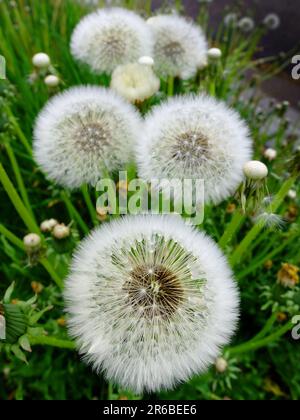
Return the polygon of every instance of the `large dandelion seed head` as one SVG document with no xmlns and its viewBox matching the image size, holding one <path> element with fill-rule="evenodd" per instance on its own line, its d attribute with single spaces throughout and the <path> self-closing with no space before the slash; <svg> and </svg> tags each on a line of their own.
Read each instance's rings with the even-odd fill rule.
<svg viewBox="0 0 300 420">
<path fill-rule="evenodd" d="M 226 344 L 234 331 L 238 315 L 238 294 L 225 259 L 215 244 L 203 234 L 186 225 L 181 219 L 174 216 L 139 216 L 126 218 L 98 229 L 84 242 L 76 256 L 71 273 L 67 281 L 65 294 L 71 335 L 76 339 L 80 350 L 86 360 L 98 371 L 103 371 L 107 378 L 138 393 L 152 392 L 171 387 L 206 369 L 215 359 L 219 353 L 220 347 Z"/>
<path fill-rule="evenodd" d="M 187 79 L 195 75 L 198 69 L 206 65 L 207 61 L 207 52 L 208 48 L 205 36 L 201 29 L 193 23 L 186 20 L 185 18 L 174 15 L 161 15 L 149 19 L 147 24 L 152 28 L 154 36 L 154 52 L 155 68 L 158 73 L 167 76 L 181 77 L 183 79 Z"/>
<path fill-rule="evenodd" d="M 151 30 L 142 18 L 133 12 L 120 8 L 112 8 L 108 9 L 102 9 L 83 18 L 74 30 L 71 41 L 71 50 L 74 57 L 80 61 L 89 65 L 95 73 L 106 73 L 110 74 L 117 66 L 137 61 L 139 57 L 146 55 L 152 55 L 153 39 Z"/>
<path fill-rule="evenodd" d="M 35 139 L 34 144 L 35 158 L 50 179 L 64 186 L 71 188 L 76 188 L 88 183 L 93 185 L 97 183 L 104 169 L 111 171 L 119 169 L 133 157 L 133 146 L 140 131 L 140 119 L 133 107 L 111 91 L 101 88 L 88 86 L 73 88 L 55 97 L 47 104 L 38 117 L 35 127 L 34 135 Z"/>
<path fill-rule="evenodd" d="M 249 137 L 248 129 L 237 113 L 230 109 L 224 104 L 206 96 L 185 96 L 171 99 L 167 102 L 155 108 L 146 120 L 142 135 L 139 139 L 137 150 L 137 158 L 139 165 L 139 176 L 150 182 L 153 178 L 162 180 L 185 179 L 204 180 L 205 194 L 205 201 L 219 202 L 231 195 L 243 179 L 243 166 L 251 157 L 252 142 Z"/>
</svg>

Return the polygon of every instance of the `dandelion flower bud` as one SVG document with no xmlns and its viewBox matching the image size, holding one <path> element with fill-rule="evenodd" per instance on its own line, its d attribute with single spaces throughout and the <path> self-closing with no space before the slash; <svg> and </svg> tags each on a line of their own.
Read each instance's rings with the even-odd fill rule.
<svg viewBox="0 0 300 420">
<path fill-rule="evenodd" d="M 52 232 L 52 234 L 54 238 L 60 240 L 65 239 L 69 237 L 71 233 L 70 227 L 67 226 L 63 224 L 57 224 L 54 228 Z"/>
<path fill-rule="evenodd" d="M 44 80 L 45 84 L 49 87 L 57 87 L 60 83 L 60 79 L 55 75 L 48 75 Z"/>
<path fill-rule="evenodd" d="M 264 157 L 270 161 L 272 161 L 276 159 L 277 155 L 277 151 L 275 149 L 269 148 L 264 151 Z"/>
<path fill-rule="evenodd" d="M 96 87 L 88 86 L 72 88 L 52 98 L 41 112 L 36 122 L 34 133 L 34 148 L 36 160 L 51 180 L 55 181 L 61 185 L 71 188 L 77 188 L 85 184 L 95 185 L 99 180 L 104 170 L 113 171 L 122 168 L 124 164 L 131 160 L 133 153 L 133 147 L 140 132 L 140 117 L 135 109 L 112 91 Z"/>
<path fill-rule="evenodd" d="M 222 56 L 222 51 L 218 48 L 212 48 L 208 50 L 208 58 L 212 61 L 218 61 Z"/>
<path fill-rule="evenodd" d="M 295 200 L 297 197 L 297 192 L 294 190 L 290 190 L 288 193 L 288 197 L 293 200 Z"/>
<path fill-rule="evenodd" d="M 239 20 L 241 21 L 238 22 L 238 26 L 242 32 L 248 33 L 254 30 L 255 26 L 255 23 L 253 19 L 249 17 L 245 17 Z"/>
<path fill-rule="evenodd" d="M 152 67 L 154 66 L 154 61 L 152 57 L 146 56 L 144 56 L 139 58 L 138 63 L 144 65 Z"/>
<path fill-rule="evenodd" d="M 263 163 L 259 161 L 248 161 L 244 166 L 244 173 L 247 178 L 254 180 L 261 180 L 265 179 L 268 175 L 268 170 L 267 166 Z"/>
<path fill-rule="evenodd" d="M 218 358 L 215 363 L 215 366 L 218 373 L 225 373 L 228 367 L 228 362 L 223 358 Z"/>
<path fill-rule="evenodd" d="M 235 329 L 238 316 L 239 298 L 231 272 L 222 254 L 213 241 L 175 216 L 141 216 L 125 218 L 99 228 L 83 243 L 74 260 L 71 273 L 66 282 L 65 296 L 71 334 L 77 341 L 78 346 L 86 361 L 92 364 L 97 371 L 103 371 L 107 379 L 119 384 L 123 388 L 128 388 L 139 394 L 143 392 L 153 392 L 174 387 L 177 383 L 187 380 L 193 375 L 204 371 L 217 357 L 221 347 L 227 344 Z"/>
<path fill-rule="evenodd" d="M 46 233 L 47 232 L 51 232 L 53 229 L 58 223 L 58 221 L 54 219 L 49 219 L 51 220 L 45 220 L 45 221 L 41 223 L 40 227 L 41 231 Z"/>
<path fill-rule="evenodd" d="M 50 66 L 51 62 L 50 58 L 47 54 L 43 53 L 38 53 L 34 55 L 32 59 L 32 63 L 33 63 L 35 67 L 40 68 L 46 68 Z"/>
<path fill-rule="evenodd" d="M 89 65 L 94 72 L 99 74 L 104 73 L 110 74 L 117 66 L 137 61 L 141 56 L 146 55 L 152 56 L 153 38 L 150 29 L 143 19 L 134 12 L 119 8 L 111 8 L 109 9 L 102 9 L 83 18 L 74 30 L 71 41 L 71 50 L 74 57 L 80 61 Z"/>
<path fill-rule="evenodd" d="M 267 28 L 271 30 L 275 30 L 279 28 L 281 23 L 281 20 L 279 16 L 275 13 L 270 13 L 264 18 L 263 23 Z"/>
<path fill-rule="evenodd" d="M 23 241 L 26 251 L 30 253 L 33 252 L 35 252 L 40 249 L 41 245 L 41 237 L 38 235 L 34 233 L 30 233 L 23 238 Z"/>
<path fill-rule="evenodd" d="M 140 177 L 149 182 L 153 179 L 165 180 L 204 180 L 205 201 L 217 203 L 227 198 L 234 193 L 243 179 L 243 166 L 252 156 L 252 142 L 249 136 L 249 130 L 238 114 L 222 103 L 204 95 L 196 96 L 188 96 L 173 98 L 159 106 L 155 107 L 151 114 L 147 116 L 142 135 L 140 136 L 136 152 Z M 163 182 L 159 187 L 164 191 Z"/>
<path fill-rule="evenodd" d="M 160 87 L 160 81 L 154 73 L 152 67 L 137 63 L 116 67 L 112 75 L 111 88 L 130 102 L 142 102 L 157 93 Z"/>
<path fill-rule="evenodd" d="M 174 15 L 162 15 L 149 19 L 147 23 L 152 30 L 154 35 L 154 53 L 155 69 L 159 75 L 178 77 L 183 79 L 187 79 L 195 75 L 198 69 L 206 65 L 207 57 L 207 42 L 204 34 L 201 28 L 181 17 Z"/>
</svg>

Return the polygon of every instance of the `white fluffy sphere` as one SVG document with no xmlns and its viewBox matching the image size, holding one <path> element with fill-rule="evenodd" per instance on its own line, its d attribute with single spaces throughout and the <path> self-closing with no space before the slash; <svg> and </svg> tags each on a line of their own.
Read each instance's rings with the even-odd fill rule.
<svg viewBox="0 0 300 420">
<path fill-rule="evenodd" d="M 267 166 L 263 163 L 259 161 L 248 161 L 244 166 L 244 174 L 245 174 L 247 178 L 254 180 L 260 180 L 265 179 L 268 175 L 268 170 Z"/>
<path fill-rule="evenodd" d="M 60 79 L 55 75 L 49 75 L 45 77 L 44 82 L 48 87 L 57 87 L 60 83 Z"/>
<path fill-rule="evenodd" d="M 204 34 L 200 27 L 182 17 L 174 15 L 161 15 L 148 19 L 148 25 L 153 29 L 154 39 L 154 54 L 155 68 L 158 73 L 165 76 L 181 77 L 183 79 L 187 79 L 195 75 L 198 69 L 205 66 L 207 62 L 207 52 L 208 48 L 206 39 Z"/>
<path fill-rule="evenodd" d="M 229 108 L 223 103 L 217 101 L 213 98 L 202 95 L 198 96 L 190 96 L 174 98 L 163 104 L 154 108 L 152 112 L 146 119 L 145 126 L 137 147 L 137 160 L 139 164 L 139 176 L 150 182 L 153 179 L 167 180 L 180 179 L 204 180 L 205 196 L 205 201 L 217 203 L 229 197 L 237 188 L 243 179 L 243 166 L 252 156 L 252 142 L 249 136 L 249 129 L 236 112 Z"/>
<path fill-rule="evenodd" d="M 117 66 L 137 61 L 141 56 L 148 55 L 152 56 L 153 38 L 150 29 L 143 19 L 132 11 L 119 8 L 112 8 L 108 9 L 102 9 L 83 18 L 74 30 L 71 41 L 71 50 L 74 57 L 80 61 L 89 65 L 95 73 L 106 73 L 110 74 Z"/>
<path fill-rule="evenodd" d="M 223 255 L 213 241 L 200 232 L 186 225 L 183 220 L 174 216 L 140 216 L 126 218 L 106 225 L 96 230 L 81 246 L 75 257 L 70 275 L 66 282 L 65 296 L 71 334 L 76 340 L 80 351 L 86 360 L 98 371 L 102 371 L 108 379 L 139 394 L 143 392 L 152 392 L 170 388 L 196 374 L 203 372 L 218 356 L 221 347 L 227 344 L 235 329 L 238 317 L 239 296 L 231 272 Z"/>
<path fill-rule="evenodd" d="M 208 50 L 208 58 L 212 60 L 219 60 L 222 56 L 222 51 L 218 48 L 212 48 Z"/>
<path fill-rule="evenodd" d="M 51 180 L 70 188 L 77 188 L 86 183 L 95 185 L 101 176 L 104 168 L 110 171 L 118 170 L 133 157 L 133 147 L 140 132 L 141 126 L 140 118 L 137 112 L 133 107 L 112 91 L 96 87 L 88 86 L 72 88 L 52 98 L 38 116 L 35 126 L 34 135 L 34 152 L 36 160 Z"/>
</svg>

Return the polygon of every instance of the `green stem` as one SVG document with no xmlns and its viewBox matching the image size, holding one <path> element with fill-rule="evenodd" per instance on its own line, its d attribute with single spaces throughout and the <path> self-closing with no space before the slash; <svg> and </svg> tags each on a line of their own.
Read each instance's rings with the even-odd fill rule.
<svg viewBox="0 0 300 420">
<path fill-rule="evenodd" d="M 0 164 L 0 180 L 11 201 L 14 206 L 16 210 L 31 233 L 35 233 L 39 234 L 40 232 L 39 228 L 29 212 L 23 203 L 14 187 L 1 163 Z"/>
<path fill-rule="evenodd" d="M 260 340 L 254 341 L 250 341 L 236 347 L 229 349 L 228 349 L 230 356 L 233 356 L 251 351 L 255 351 L 261 348 L 265 347 L 281 338 L 284 335 L 289 331 L 290 331 L 294 324 L 291 321 L 284 326 L 280 328 L 274 333 L 267 337 Z"/>
<path fill-rule="evenodd" d="M 75 350 L 77 348 L 76 347 L 75 343 L 69 340 L 59 339 L 54 337 L 44 336 L 29 336 L 29 341 L 32 346 L 37 345 L 46 345 L 52 347 L 63 349 Z"/>
<path fill-rule="evenodd" d="M 54 269 L 50 263 L 46 258 L 43 258 L 39 260 L 40 264 L 43 265 L 43 266 L 56 284 L 61 290 L 63 287 L 63 282 Z"/>
<path fill-rule="evenodd" d="M 233 238 L 235 234 L 238 230 L 243 222 L 244 222 L 246 217 L 239 211 L 241 210 L 237 210 L 231 221 L 227 227 L 222 237 L 219 242 L 219 246 L 223 249 L 225 249 L 228 244 Z"/>
<path fill-rule="evenodd" d="M 95 204 L 94 206 L 90 197 L 88 185 L 83 185 L 82 188 L 82 193 L 86 204 L 92 220 L 93 224 L 96 225 L 98 224 L 97 213 L 96 214 Z"/>
<path fill-rule="evenodd" d="M 251 340 L 249 341 L 257 341 L 265 337 L 267 334 L 272 328 L 274 324 L 277 319 L 277 314 L 275 313 L 273 313 L 270 317 L 261 331 Z"/>
<path fill-rule="evenodd" d="M 151 16 L 152 12 L 152 0 L 146 0 L 146 2 L 145 9 L 148 16 Z"/>
<path fill-rule="evenodd" d="M 68 195 L 65 191 L 62 191 L 61 195 L 62 199 L 66 206 L 68 211 L 71 218 L 72 220 L 73 218 L 78 225 L 79 225 L 84 233 L 87 234 L 89 233 L 89 229 L 87 225 L 84 221 L 79 213 L 72 203 Z"/>
<path fill-rule="evenodd" d="M 13 150 L 8 142 L 6 142 L 5 145 L 11 164 L 13 170 L 15 175 L 19 190 L 23 201 L 31 215 L 33 219 L 35 219 L 28 196 L 19 166 Z"/>
<path fill-rule="evenodd" d="M 234 266 L 241 262 L 242 258 L 246 255 L 247 251 L 251 244 L 256 238 L 264 228 L 263 224 L 259 223 L 255 225 L 248 233 L 232 255 L 230 259 L 231 264 L 234 268 Z M 273 212 L 277 211 L 285 198 L 292 187 L 297 177 L 292 177 L 286 181 L 282 186 L 280 190 L 273 200 L 271 208 Z"/>
<path fill-rule="evenodd" d="M 19 248 L 24 251 L 25 249 L 24 243 L 20 239 L 7 229 L 1 224 L 0 225 L 0 233 L 5 237 L 13 244 Z"/>
<path fill-rule="evenodd" d="M 168 81 L 168 85 L 167 87 L 168 91 L 167 93 L 169 97 L 170 95 L 170 97 L 174 95 L 174 81 L 175 81 L 174 77 L 170 76 L 169 75 Z"/>
<path fill-rule="evenodd" d="M 7 113 L 12 124 L 18 137 L 23 145 L 25 149 L 26 149 L 30 156 L 32 156 L 32 150 L 31 146 L 28 141 L 26 137 L 22 131 L 18 123 L 11 110 L 8 106 L 5 105 L 4 108 Z"/>
</svg>

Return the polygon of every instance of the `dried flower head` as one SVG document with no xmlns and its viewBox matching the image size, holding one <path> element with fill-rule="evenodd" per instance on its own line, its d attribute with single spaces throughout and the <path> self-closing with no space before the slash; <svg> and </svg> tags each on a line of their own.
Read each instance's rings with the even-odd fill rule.
<svg viewBox="0 0 300 420">
<path fill-rule="evenodd" d="M 41 112 L 36 122 L 34 136 L 34 148 L 36 160 L 51 179 L 62 185 L 72 188 L 80 187 L 85 183 L 95 184 L 99 179 L 104 168 L 112 171 L 117 169 L 130 160 L 133 153 L 133 147 L 140 130 L 140 118 L 133 107 L 113 92 L 102 88 L 88 86 L 73 88 L 53 98 Z"/>
<path fill-rule="evenodd" d="M 53 229 L 58 223 L 59 222 L 55 219 L 50 219 L 42 222 L 40 226 L 41 231 L 46 233 L 47 232 L 51 232 Z"/>
<path fill-rule="evenodd" d="M 147 24 L 152 28 L 154 35 L 154 58 L 156 71 L 161 75 L 179 77 L 183 79 L 187 79 L 195 75 L 198 69 L 205 66 L 207 62 L 207 52 L 208 48 L 206 39 L 204 34 L 200 27 L 182 17 L 174 15 L 160 15 L 149 19 Z"/>
<path fill-rule="evenodd" d="M 138 393 L 152 392 L 171 387 L 206 369 L 217 357 L 221 346 L 227 343 L 235 328 L 238 315 L 238 294 L 229 268 L 222 254 L 212 240 L 188 226 L 177 216 L 141 216 L 127 218 L 105 225 L 97 230 L 84 242 L 75 258 L 70 276 L 67 281 L 65 294 L 71 334 L 77 341 L 80 351 L 88 362 L 98 371 L 104 371 L 107 378 Z"/>
<path fill-rule="evenodd" d="M 153 71 L 151 66 L 137 63 L 127 64 L 128 65 L 119 66 L 115 69 L 112 75 L 111 88 L 132 103 L 138 102 L 142 102 L 157 93 L 160 87 L 160 81 Z"/>
<path fill-rule="evenodd" d="M 139 165 L 139 173 L 141 177 L 148 181 L 152 179 L 196 179 L 204 180 L 205 194 L 205 201 L 211 201 L 217 203 L 226 198 L 234 192 L 243 179 L 243 166 L 251 156 L 252 142 L 249 137 L 248 129 L 246 125 L 234 111 L 228 108 L 225 104 L 207 96 L 202 95 L 173 98 L 167 102 L 155 108 L 146 120 L 143 132 L 139 139 L 137 150 L 137 158 Z"/>
<path fill-rule="evenodd" d="M 281 269 L 277 275 L 278 283 L 287 288 L 292 288 L 299 284 L 299 273 L 300 269 L 296 266 L 288 263 L 283 263 Z"/>
<path fill-rule="evenodd" d="M 74 30 L 71 41 L 71 50 L 74 57 L 80 61 L 89 65 L 95 73 L 106 73 L 110 74 L 117 66 L 137 61 L 143 55 L 152 55 L 153 39 L 150 28 L 140 16 L 131 11 L 120 8 L 111 8 L 109 9 L 102 9 L 83 18 Z"/>
</svg>

